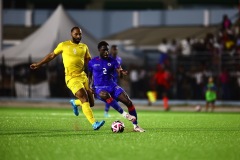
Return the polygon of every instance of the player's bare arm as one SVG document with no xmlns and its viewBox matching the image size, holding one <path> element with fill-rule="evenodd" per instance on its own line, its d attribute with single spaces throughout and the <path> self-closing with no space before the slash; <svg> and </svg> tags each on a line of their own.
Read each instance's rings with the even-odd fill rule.
<svg viewBox="0 0 240 160">
<path fill-rule="evenodd" d="M 93 83 L 93 76 L 92 72 L 88 72 L 88 76 L 89 86 L 89 91 L 93 92 L 91 93 L 94 94 L 94 90 L 92 89 Z"/>
<path fill-rule="evenodd" d="M 84 61 L 84 62 L 87 67 L 89 61 L 92 59 L 88 57 L 89 58 L 85 58 Z"/>
<path fill-rule="evenodd" d="M 30 67 L 32 69 L 36 69 L 40 67 L 44 64 L 49 62 L 54 59 L 54 58 L 58 55 L 54 54 L 54 52 L 52 52 L 47 55 L 39 62 L 31 64 Z"/>
<path fill-rule="evenodd" d="M 88 78 L 89 84 L 88 82 L 89 86 L 88 88 L 89 88 L 87 91 L 88 96 L 90 105 L 90 107 L 93 107 L 95 103 L 94 102 L 94 90 L 92 88 L 92 82 L 93 84 L 92 76 L 92 72 L 90 76 L 89 77 L 90 72 L 88 72 Z M 89 66 L 87 65 L 88 63 L 91 59 L 92 58 L 87 58 L 87 61 L 85 57 L 85 66 Z M 89 80 L 90 77 L 91 80 Z"/>
<path fill-rule="evenodd" d="M 118 73 L 120 78 L 123 78 L 127 76 L 128 75 L 128 71 L 123 70 L 122 67 L 120 67 L 116 69 Z"/>
<path fill-rule="evenodd" d="M 90 57 L 85 57 L 84 60 L 84 65 L 86 74 L 88 75 L 88 64 L 91 59 Z"/>
</svg>

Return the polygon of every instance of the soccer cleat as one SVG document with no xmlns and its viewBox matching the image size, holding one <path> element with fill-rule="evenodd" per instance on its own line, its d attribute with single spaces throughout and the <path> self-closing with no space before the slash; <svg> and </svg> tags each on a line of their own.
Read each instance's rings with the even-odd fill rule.
<svg viewBox="0 0 240 160">
<path fill-rule="evenodd" d="M 97 121 L 92 125 L 94 130 L 98 130 L 100 128 L 104 125 L 105 121 L 101 121 L 99 122 Z"/>
<path fill-rule="evenodd" d="M 72 106 L 73 111 L 76 116 L 80 115 L 79 114 L 78 106 L 75 104 L 75 100 L 73 99 L 72 99 L 69 101 Z"/>
<path fill-rule="evenodd" d="M 110 116 L 108 113 L 104 113 L 104 116 L 105 118 L 109 118 Z"/>
<path fill-rule="evenodd" d="M 128 120 L 133 122 L 136 121 L 136 117 L 129 114 L 126 114 L 126 119 L 128 119 Z"/>
<path fill-rule="evenodd" d="M 133 130 L 136 132 L 145 132 L 145 130 L 138 126 L 136 126 L 136 128 L 135 126 Z"/>
</svg>

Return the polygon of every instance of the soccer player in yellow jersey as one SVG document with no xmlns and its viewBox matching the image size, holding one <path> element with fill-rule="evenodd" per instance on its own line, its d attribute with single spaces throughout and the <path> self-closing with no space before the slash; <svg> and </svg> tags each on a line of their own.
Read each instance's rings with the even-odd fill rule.
<svg viewBox="0 0 240 160">
<path fill-rule="evenodd" d="M 78 99 L 73 102 L 73 108 L 77 113 L 78 115 L 78 110 L 77 105 L 82 106 L 82 110 L 84 114 L 90 123 L 91 123 L 94 130 L 98 130 L 100 127 L 104 125 L 105 121 L 101 121 L 99 122 L 95 120 L 92 110 L 90 107 L 90 102 L 92 107 L 94 102 L 92 95 L 93 94 L 90 94 L 89 88 L 88 79 L 85 72 L 84 71 L 84 65 L 88 65 L 88 62 L 91 58 L 87 45 L 83 43 L 80 43 L 82 38 L 82 32 L 80 28 L 78 27 L 72 27 L 71 32 L 72 40 L 65 41 L 58 44 L 54 51 L 45 56 L 42 60 L 36 63 L 31 64 L 30 67 L 32 69 L 36 69 L 43 65 L 44 64 L 49 62 L 62 53 L 62 57 L 65 70 L 65 81 L 67 86 Z"/>
</svg>

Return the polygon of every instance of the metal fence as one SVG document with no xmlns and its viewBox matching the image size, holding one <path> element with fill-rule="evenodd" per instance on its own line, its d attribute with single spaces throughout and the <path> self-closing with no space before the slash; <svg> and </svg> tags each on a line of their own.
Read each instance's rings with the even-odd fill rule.
<svg viewBox="0 0 240 160">
<path fill-rule="evenodd" d="M 236 54 L 232 55 L 228 53 L 225 53 L 214 55 L 204 52 L 199 53 L 193 53 L 189 56 L 175 55 L 168 55 L 168 62 L 164 64 L 166 68 L 172 76 L 172 82 L 169 91 L 169 96 L 171 99 L 198 100 L 204 100 L 204 89 L 207 83 L 208 77 L 213 76 L 217 88 L 218 100 L 240 100 L 240 56 Z M 71 97 L 73 96 L 69 89 L 65 86 L 64 68 L 60 57 L 56 59 L 48 64 L 37 70 L 31 70 L 29 67 L 32 61 L 38 61 L 30 58 L 26 59 L 26 63 L 19 64 L 14 66 L 8 65 L 21 60 L 11 59 L 6 59 L 1 56 L 0 71 L 0 97 L 27 97 L 31 98 L 40 97 Z M 143 57 L 145 61 L 145 65 L 137 68 L 133 65 L 123 66 L 130 71 L 129 72 L 137 71 L 138 78 L 134 83 L 130 77 L 127 81 L 120 81 L 120 85 L 127 91 L 132 98 L 146 99 L 146 92 L 151 89 L 151 80 L 153 77 L 160 62 L 161 53 L 157 51 L 149 51 L 143 54 Z"/>
<path fill-rule="evenodd" d="M 172 76 L 172 84 L 169 90 L 169 96 L 173 99 L 183 99 L 204 100 L 205 96 L 205 90 L 209 77 L 214 77 L 214 82 L 217 87 L 217 94 L 219 100 L 240 100 L 240 56 L 236 51 L 233 55 L 229 52 L 216 53 L 206 52 L 193 52 L 188 56 L 184 56 L 177 54 L 173 55 L 169 54 L 166 62 L 165 67 L 169 72 Z M 147 51 L 145 54 L 145 59 L 147 71 L 152 70 L 155 72 L 157 65 L 162 62 L 158 51 Z M 151 75 L 148 79 L 152 79 Z M 143 84 L 138 85 L 143 87 Z"/>
</svg>

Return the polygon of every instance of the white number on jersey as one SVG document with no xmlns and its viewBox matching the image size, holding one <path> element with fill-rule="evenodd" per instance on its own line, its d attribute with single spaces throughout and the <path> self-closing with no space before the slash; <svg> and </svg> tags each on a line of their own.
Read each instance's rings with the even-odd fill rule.
<svg viewBox="0 0 240 160">
<path fill-rule="evenodd" d="M 103 68 L 103 74 L 107 74 L 107 69 L 105 68 Z"/>
</svg>

